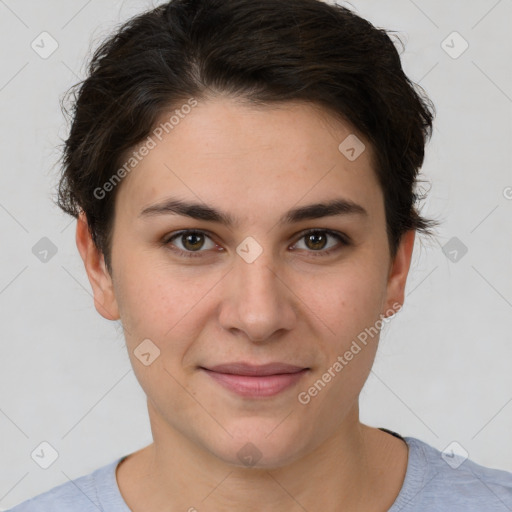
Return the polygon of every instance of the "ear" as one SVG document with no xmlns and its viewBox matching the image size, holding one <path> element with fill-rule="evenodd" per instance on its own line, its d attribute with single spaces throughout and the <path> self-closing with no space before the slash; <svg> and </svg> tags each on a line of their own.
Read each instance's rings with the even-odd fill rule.
<svg viewBox="0 0 512 512">
<path fill-rule="evenodd" d="M 120 317 L 117 302 L 115 297 L 112 279 L 106 267 L 103 254 L 98 249 L 95 245 L 90 234 L 87 220 L 85 215 L 82 211 L 77 219 L 76 236 L 76 244 L 83 261 L 93 291 L 95 307 L 99 314 L 109 320 L 118 320 Z"/>
<path fill-rule="evenodd" d="M 401 241 L 397 250 L 397 253 L 394 259 L 390 264 L 388 279 L 386 298 L 384 304 L 383 315 L 391 310 L 398 311 L 396 303 L 403 305 L 404 299 L 406 282 L 409 271 L 414 245 L 416 230 L 410 230 L 403 234 Z M 385 316 L 391 316 L 389 314 Z"/>
</svg>

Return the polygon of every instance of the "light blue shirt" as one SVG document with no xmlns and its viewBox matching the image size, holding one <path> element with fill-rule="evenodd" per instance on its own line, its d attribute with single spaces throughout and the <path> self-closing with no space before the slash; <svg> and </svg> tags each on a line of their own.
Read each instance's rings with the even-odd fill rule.
<svg viewBox="0 0 512 512">
<path fill-rule="evenodd" d="M 409 447 L 409 456 L 405 479 L 398 495 L 389 512 L 512 512 L 512 472 L 485 467 L 467 459 L 459 465 L 456 461 L 450 465 L 442 456 L 440 451 L 420 440 L 412 437 L 404 437 Z M 89 474 L 64 483 L 16 506 L 6 512 L 131 512 L 121 494 L 116 480 L 115 471 L 118 463 L 126 457 L 121 457 Z"/>
</svg>

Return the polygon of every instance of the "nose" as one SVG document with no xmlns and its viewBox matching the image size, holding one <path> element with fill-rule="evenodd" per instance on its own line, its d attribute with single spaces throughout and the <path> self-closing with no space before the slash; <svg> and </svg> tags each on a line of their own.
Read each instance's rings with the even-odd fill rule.
<svg viewBox="0 0 512 512">
<path fill-rule="evenodd" d="M 274 340 L 278 332 L 283 333 L 293 328 L 297 320 L 298 300 L 293 293 L 291 285 L 287 280 L 285 272 L 276 266 L 269 251 L 263 251 L 254 261 L 250 262 L 237 255 L 231 271 L 224 284 L 225 288 L 219 318 L 219 322 L 224 329 L 233 333 L 244 333 L 249 340 L 260 343 L 270 339 Z"/>
</svg>

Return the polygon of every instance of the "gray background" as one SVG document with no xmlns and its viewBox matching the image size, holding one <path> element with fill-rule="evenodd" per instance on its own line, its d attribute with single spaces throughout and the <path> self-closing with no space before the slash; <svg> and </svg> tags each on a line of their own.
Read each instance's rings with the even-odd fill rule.
<svg viewBox="0 0 512 512">
<path fill-rule="evenodd" d="M 404 435 L 417 437 L 442 450 L 455 441 L 479 464 L 512 471 L 512 341 L 510 333 L 512 306 L 512 226 L 511 119 L 512 89 L 510 21 L 512 17 L 512 1 L 366 0 L 348 4 L 379 27 L 396 30 L 407 45 L 402 57 L 406 73 L 425 88 L 437 107 L 437 118 L 423 171 L 430 192 L 421 212 L 444 222 L 435 241 L 417 239 L 403 311 L 384 329 L 376 362 L 361 395 L 361 420 L 370 425 L 388 427 Z M 0 304 L 2 336 L 0 367 L 0 508 L 4 509 L 56 485 L 89 472 L 152 442 L 144 395 L 133 375 L 119 324 L 102 319 L 94 308 L 90 287 L 74 241 L 75 222 L 50 202 L 58 174 L 59 144 L 68 131 L 58 104 L 63 93 L 83 76 L 90 51 L 120 22 L 158 3 L 146 1 L 54 0 L 0 0 L 0 36 L 2 59 L 0 82 L 2 169 L 0 176 Z M 48 469 L 41 469 L 30 456 L 43 440 L 50 443 L 60 455 Z M 58 49 L 45 60 L 30 46 L 45 30 L 58 42 Z M 58 250 L 42 262 L 32 249 L 45 236 Z M 457 30 L 470 46 L 459 57 L 463 42 L 451 33 Z"/>
</svg>

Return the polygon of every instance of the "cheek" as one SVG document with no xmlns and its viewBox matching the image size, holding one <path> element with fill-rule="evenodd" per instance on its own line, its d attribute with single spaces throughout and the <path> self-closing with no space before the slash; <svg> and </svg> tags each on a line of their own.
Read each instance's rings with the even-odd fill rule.
<svg viewBox="0 0 512 512">
<path fill-rule="evenodd" d="M 202 326 L 197 320 L 197 311 L 194 307 L 202 297 L 198 286 L 194 287 L 187 286 L 183 278 L 152 265 L 147 268 L 139 266 L 137 272 L 125 271 L 122 281 L 118 283 L 117 291 L 121 297 L 119 306 L 128 353 L 137 379 L 147 396 L 155 399 L 157 403 L 173 402 L 175 412 L 180 409 L 179 400 L 171 397 L 182 397 L 183 390 L 178 383 L 180 379 L 176 370 L 181 366 L 181 362 L 193 339 L 197 338 Z M 171 377 L 177 376 L 178 382 Z"/>
<path fill-rule="evenodd" d="M 378 320 L 383 300 L 385 296 L 385 284 L 382 277 L 382 270 L 378 265 L 360 262 L 348 262 L 331 273 L 320 278 L 307 279 L 302 276 L 296 282 L 295 289 L 298 296 L 302 298 L 306 306 L 305 311 L 306 315 L 315 315 L 325 331 L 326 339 L 334 339 L 341 343 L 345 343 Z"/>
<path fill-rule="evenodd" d="M 121 278 L 116 287 L 116 295 L 123 325 L 126 331 L 127 343 L 132 347 L 145 338 L 152 339 L 163 351 L 171 339 L 173 352 L 179 354 L 181 344 L 185 344 L 187 339 L 193 339 L 195 334 L 201 330 L 201 304 L 208 301 L 209 290 L 213 290 L 216 283 L 222 276 L 215 273 L 198 272 L 191 268 L 181 269 L 177 266 L 164 265 L 148 258 L 146 262 L 141 256 L 137 264 L 119 266 Z M 129 270 L 136 267 L 137 271 Z"/>
<path fill-rule="evenodd" d="M 311 410 L 322 416 L 328 410 L 332 416 L 325 416 L 326 424 L 340 421 L 360 392 L 372 367 L 377 349 L 382 323 L 379 322 L 383 297 L 385 291 L 382 286 L 382 275 L 379 265 L 351 265 L 316 284 L 324 284 L 311 293 L 307 302 L 309 312 L 308 316 L 321 318 L 322 332 L 316 341 L 321 359 L 321 364 L 306 386 L 300 390 L 305 393 L 304 397 L 307 401 Z"/>
</svg>

